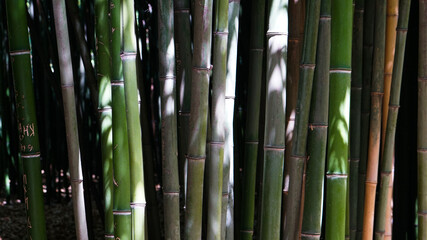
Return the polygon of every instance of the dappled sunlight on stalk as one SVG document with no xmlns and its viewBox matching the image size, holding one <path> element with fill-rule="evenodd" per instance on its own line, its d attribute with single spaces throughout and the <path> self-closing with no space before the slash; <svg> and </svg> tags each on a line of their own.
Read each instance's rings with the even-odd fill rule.
<svg viewBox="0 0 427 240">
<path fill-rule="evenodd" d="M 280 236 L 281 211 L 277 209 L 281 209 L 285 143 L 286 101 L 286 67 L 288 32 L 288 14 L 287 12 L 288 0 L 270 0 L 268 4 L 268 28 L 266 32 L 267 47 L 266 62 L 266 94 L 265 107 L 265 118 L 264 141 L 263 172 L 262 177 L 263 186 L 261 196 L 260 233 L 260 238 L 265 239 L 278 240 Z"/>
<path fill-rule="evenodd" d="M 328 171 L 329 174 L 339 173 L 347 170 L 347 161 L 348 157 L 342 155 L 341 151 L 337 152 L 338 149 L 344 146 L 348 148 L 348 143 L 349 137 L 348 133 L 349 125 L 349 117 L 350 95 L 350 89 L 348 88 L 345 92 L 341 92 L 336 91 L 330 92 L 331 99 L 337 99 L 335 98 L 344 99 L 338 105 L 338 109 L 334 109 L 332 106 L 330 111 L 334 111 L 338 110 L 338 114 L 329 119 L 330 124 L 328 128 L 333 129 L 339 134 L 329 138 L 329 146 L 341 146 L 337 148 L 333 148 L 328 151 L 328 159 L 329 157 L 328 165 L 328 169 L 335 169 L 332 172 Z"/>
</svg>

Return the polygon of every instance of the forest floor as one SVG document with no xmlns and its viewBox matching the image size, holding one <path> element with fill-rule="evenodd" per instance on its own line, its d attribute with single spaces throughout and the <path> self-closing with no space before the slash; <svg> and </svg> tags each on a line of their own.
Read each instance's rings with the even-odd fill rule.
<svg viewBox="0 0 427 240">
<path fill-rule="evenodd" d="M 58 240 L 72 240 L 76 239 L 73 214 L 72 201 L 67 202 L 57 203 L 52 202 L 49 205 L 45 204 L 45 210 L 47 233 L 47 239 Z M 26 228 L 26 213 L 24 204 L 18 200 L 12 201 L 12 204 L 5 204 L 6 202 L 4 198 L 0 198 L 0 240 L 15 240 L 30 239 L 26 237 L 27 233 Z M 103 228 L 100 216 L 95 206 L 96 206 L 94 202 L 92 214 L 93 218 L 93 228 L 94 239 L 103 239 Z"/>
</svg>

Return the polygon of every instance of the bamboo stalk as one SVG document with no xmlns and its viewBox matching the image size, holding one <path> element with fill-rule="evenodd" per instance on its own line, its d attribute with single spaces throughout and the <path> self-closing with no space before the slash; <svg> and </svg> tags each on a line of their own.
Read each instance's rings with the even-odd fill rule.
<svg viewBox="0 0 427 240">
<path fill-rule="evenodd" d="M 37 120 L 36 115 L 34 89 L 33 88 L 31 66 L 31 57 L 28 32 L 27 28 L 26 9 L 25 1 L 21 1 L 5 0 L 8 29 L 9 49 L 10 62 L 12 69 L 13 80 L 14 86 L 16 110 L 16 119 L 18 120 L 19 148 L 24 167 L 24 171 L 22 175 L 26 210 L 27 214 L 27 231 L 30 238 L 35 240 L 42 239 L 46 239 L 46 232 L 42 184 L 42 180 L 40 170 L 40 152 Z"/>
<path fill-rule="evenodd" d="M 373 237 L 374 220 L 376 191 L 380 150 L 381 128 L 382 106 L 382 101 L 384 90 L 384 59 L 385 41 L 386 19 L 386 1 L 382 0 L 376 0 L 376 10 L 374 32 L 374 37 L 375 41 L 374 45 L 373 62 L 372 74 L 371 93 L 371 106 L 370 121 L 369 144 L 367 168 L 367 173 L 365 183 L 365 202 L 363 226 L 363 239 L 372 239 Z"/>
<path fill-rule="evenodd" d="M 265 239 L 278 240 L 280 236 L 280 226 L 281 212 L 277 210 L 281 208 L 284 159 L 285 142 L 286 88 L 286 56 L 288 36 L 288 27 L 287 12 L 288 0 L 272 0 L 267 3 L 268 21 L 266 35 L 268 49 L 267 50 L 267 67 L 266 78 L 267 82 L 266 93 L 265 114 L 263 176 L 262 180 L 263 186 L 261 194 L 260 235 L 260 239 Z"/>
<path fill-rule="evenodd" d="M 296 108 L 301 111 L 296 111 L 295 126 L 291 154 L 289 161 L 289 196 L 285 205 L 286 210 L 285 235 L 285 239 L 298 239 L 301 231 L 300 223 L 304 197 L 303 192 L 304 170 L 307 157 L 306 153 L 308 126 L 313 81 L 315 65 L 320 9 L 320 1 L 307 1 L 305 28 L 305 35 L 301 60 L 298 91 L 298 98 Z"/>
<path fill-rule="evenodd" d="M 212 106 L 211 111 L 211 138 L 209 144 L 209 155 L 206 168 L 209 172 L 208 176 L 209 186 L 208 190 L 207 233 L 207 239 L 221 239 L 221 222 L 223 183 L 223 168 L 224 154 L 225 132 L 224 118 L 225 112 L 225 99 L 227 68 L 227 53 L 228 31 L 228 9 L 229 5 L 228 0 L 220 0 L 215 2 L 214 9 L 214 13 L 213 54 L 213 75 L 211 85 L 212 86 L 211 95 Z"/>
<path fill-rule="evenodd" d="M 326 218 L 325 235 L 326 239 L 344 239 L 345 235 L 347 192 L 348 164 L 349 125 L 351 66 L 352 15 L 353 10 L 352 1 L 350 0 L 343 1 L 339 0 L 333 0 L 331 7 L 331 42 L 329 104 L 328 137 L 327 160 L 327 172 L 326 179 L 327 183 L 326 202 Z"/>
<path fill-rule="evenodd" d="M 357 225 L 357 219 L 358 211 L 357 213 L 358 200 L 359 168 L 361 149 L 361 122 L 363 78 L 363 35 L 364 5 L 365 5 L 364 0 L 357 0 L 355 3 L 354 17 L 353 32 L 352 55 L 352 82 L 351 87 L 350 124 L 350 164 L 349 195 L 349 215 L 350 239 L 356 239 Z"/>
<path fill-rule="evenodd" d="M 375 226 L 375 239 L 382 239 L 387 238 L 386 227 L 388 220 L 386 214 L 389 207 L 389 202 L 390 191 L 389 182 L 392 181 L 392 170 L 394 154 L 396 126 L 400 101 L 400 94 L 402 79 L 402 75 L 407 32 L 410 8 L 410 0 L 400 0 L 399 7 L 399 14 L 400 14 L 397 26 L 396 47 L 396 53 L 394 60 L 392 75 L 390 98 L 388 110 L 387 130 L 384 141 L 383 157 L 381 163 L 381 173 L 379 189 L 378 203 L 376 211 Z"/>
<path fill-rule="evenodd" d="M 130 179 L 130 204 L 132 211 L 132 239 L 145 239 L 146 231 L 146 214 L 145 212 L 146 204 L 143 166 L 141 128 L 139 115 L 138 98 L 137 78 L 136 73 L 136 43 L 135 28 L 134 1 L 130 0 L 126 0 L 121 3 L 120 9 L 121 9 L 122 22 L 121 24 L 123 29 L 122 40 L 121 58 L 123 66 L 123 70 L 125 97 L 128 137 L 129 141 Z"/>
<path fill-rule="evenodd" d="M 99 112 L 95 109 L 99 106 L 98 99 L 99 93 L 97 87 L 96 77 L 95 71 L 91 63 L 90 48 L 89 50 L 88 44 L 85 39 L 84 30 L 81 23 L 78 11 L 79 11 L 76 1 L 66 1 L 66 5 L 71 22 L 72 29 L 74 33 L 75 39 L 78 43 L 77 45 L 84 67 L 87 78 L 87 82 L 90 89 L 90 96 L 93 103 L 94 111 L 94 115 L 98 117 L 97 113 Z"/>
<path fill-rule="evenodd" d="M 61 83 L 64 109 L 65 124 L 67 136 L 67 146 L 71 181 L 72 191 L 72 196 L 76 233 L 78 239 L 88 239 L 88 233 L 86 223 L 86 218 L 85 205 L 83 191 L 83 180 L 80 151 L 77 123 L 76 108 L 75 101 L 73 72 L 72 70 L 70 46 L 68 32 L 66 10 L 65 1 L 61 0 L 52 0 L 55 19 L 55 27 L 57 38 L 58 55 L 60 68 Z"/>
<path fill-rule="evenodd" d="M 185 166 L 187 165 L 185 155 L 187 154 L 188 144 L 188 137 L 191 96 L 191 63 L 192 59 L 191 42 L 190 8 L 190 0 L 174 0 L 174 19 L 175 23 L 174 26 L 175 42 L 176 72 L 178 89 L 177 94 L 179 110 L 178 115 L 178 151 L 179 173 L 179 179 L 182 191 L 186 195 L 185 187 L 186 189 L 186 173 Z"/>
<path fill-rule="evenodd" d="M 393 63 L 395 52 L 396 32 L 396 28 L 398 20 L 399 8 L 398 9 L 399 1 L 397 0 L 388 0 L 387 5 L 386 33 L 386 44 L 385 48 L 386 52 L 385 54 L 384 79 L 384 87 L 383 110 L 382 137 L 384 140 L 386 136 L 386 128 L 388 116 L 388 110 L 390 95 L 390 90 L 392 78 Z M 391 206 L 392 197 L 393 181 L 393 175 L 389 183 L 389 192 L 387 201 L 387 205 L 385 219 L 386 217 L 385 238 L 387 239 L 391 239 L 392 218 L 391 215 L 392 211 Z M 381 152 L 383 155 L 385 141 L 386 140 L 382 141 Z"/>
<path fill-rule="evenodd" d="M 177 123 L 176 105 L 175 101 L 176 97 L 175 55 L 173 5 L 173 1 L 166 0 L 162 1 L 158 1 L 158 22 L 159 30 L 158 34 L 159 58 L 159 77 L 161 89 L 161 102 L 162 140 L 163 190 L 164 221 L 165 227 L 165 239 L 180 240 L 180 234 L 179 182 L 178 171 L 178 159 L 176 153 L 178 152 Z"/>
<path fill-rule="evenodd" d="M 321 231 L 323 203 L 323 197 L 325 166 L 327 139 L 329 88 L 330 46 L 331 3 L 331 0 L 322 0 L 320 8 L 320 14 L 316 66 L 314 77 L 309 121 L 309 125 L 307 145 L 307 153 L 308 157 L 306 171 L 304 208 L 302 221 L 301 239 L 320 239 Z"/>
<path fill-rule="evenodd" d="M 203 184 L 206 153 L 206 141 L 209 85 L 209 73 L 211 69 L 210 55 L 211 51 L 212 13 L 212 0 L 197 0 L 195 4 L 194 15 L 194 44 L 192 65 L 191 104 L 189 127 L 189 140 L 187 160 L 188 162 L 187 187 L 185 227 L 185 239 L 201 239 L 202 217 Z"/>
<path fill-rule="evenodd" d="M 365 184 L 368 152 L 369 122 L 370 116 L 371 88 L 372 64 L 374 25 L 373 23 L 375 19 L 375 1 L 366 0 L 364 8 L 363 33 L 363 48 L 362 93 L 361 126 L 360 154 L 359 171 L 358 181 L 357 220 L 357 226 L 356 239 L 362 239 L 363 221 L 363 216 L 365 201 Z"/>
<path fill-rule="evenodd" d="M 244 156 L 242 190 L 241 222 L 239 235 L 241 240 L 252 240 L 254 233 L 255 200 L 256 180 L 256 171 L 258 159 L 259 131 L 260 108 L 261 102 L 261 86 L 263 74 L 264 40 L 264 28 L 265 2 L 261 0 L 252 1 L 250 26 L 252 27 L 249 42 L 249 72 L 248 89 L 247 110 L 245 133 Z"/>
<path fill-rule="evenodd" d="M 111 28 L 110 33 L 111 45 L 111 64 L 112 62 L 111 73 L 112 103 L 112 120 L 113 142 L 113 204 L 114 226 L 114 234 L 113 238 L 127 239 L 131 239 L 131 225 L 130 188 L 129 148 L 126 113 L 124 84 L 122 62 L 120 57 L 121 39 L 122 32 L 120 8 L 121 0 L 112 0 L 110 4 Z"/>
<path fill-rule="evenodd" d="M 111 101 L 111 83 L 110 85 L 111 71 L 110 40 L 109 35 L 109 5 L 107 0 L 98 0 L 94 2 L 95 8 L 96 26 L 97 62 L 98 60 L 97 74 L 99 90 L 98 107 L 98 112 L 100 116 L 101 134 L 101 145 L 103 169 L 104 204 L 104 213 L 105 223 L 104 230 L 106 239 L 110 239 L 114 237 L 113 199 L 113 183 L 112 140 L 112 124 Z"/>
<path fill-rule="evenodd" d="M 427 0 L 419 0 L 419 53 L 418 57 L 419 61 L 418 66 L 418 129 L 417 138 L 418 172 L 418 240 L 427 239 L 427 185 L 427 174 L 427 136 L 426 138 L 427 130 Z"/>
<path fill-rule="evenodd" d="M 289 14 L 289 34 L 287 60 L 287 76 L 286 87 L 287 91 L 286 124 L 286 148 L 291 150 L 294 136 L 293 134 L 295 125 L 296 108 L 298 93 L 298 84 L 300 77 L 300 69 L 299 69 L 302 51 L 302 44 L 304 35 L 305 9 L 306 1 L 289 1 L 289 8 L 288 6 Z M 286 209 L 285 205 L 288 201 L 289 193 L 289 164 L 291 153 L 291 151 L 285 151 L 284 185 L 282 207 L 282 218 L 285 219 L 286 213 Z M 282 222 L 282 235 L 286 235 L 285 228 L 285 221 Z"/>
<path fill-rule="evenodd" d="M 234 239 L 236 231 L 234 226 L 238 226 L 238 219 L 234 216 L 239 216 L 239 207 L 235 208 L 235 202 L 237 202 L 235 174 L 234 175 L 236 164 L 234 154 L 234 127 L 233 129 L 235 99 L 237 64 L 238 55 L 237 54 L 238 44 L 240 1 L 229 1 L 228 18 L 228 32 L 229 30 L 227 46 L 227 69 L 225 93 L 225 109 L 224 136 L 225 140 L 224 147 L 223 176 L 221 223 L 221 239 Z"/>
</svg>

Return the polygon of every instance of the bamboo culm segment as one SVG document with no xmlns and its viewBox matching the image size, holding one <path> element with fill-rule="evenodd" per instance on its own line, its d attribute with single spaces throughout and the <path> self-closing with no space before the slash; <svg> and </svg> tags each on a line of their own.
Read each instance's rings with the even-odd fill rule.
<svg viewBox="0 0 427 240">
<path fill-rule="evenodd" d="M 382 239 L 387 238 L 386 226 L 387 222 L 386 213 L 388 209 L 388 197 L 390 194 L 389 182 L 392 181 L 392 169 L 394 153 L 395 141 L 396 126 L 398 114 L 398 109 L 400 102 L 400 94 L 402 79 L 403 66 L 407 32 L 410 8 L 410 0 L 400 0 L 399 5 L 399 17 L 397 27 L 397 31 L 394 62 L 391 81 L 390 98 L 387 117 L 388 116 L 384 142 L 384 148 L 380 168 L 381 174 L 379 188 L 378 204 L 377 204 L 375 224 L 375 239 Z"/>
<path fill-rule="evenodd" d="M 281 212 L 277 210 L 281 208 L 285 142 L 286 84 L 286 58 L 288 26 L 287 13 L 288 0 L 272 0 L 267 3 L 268 21 L 268 28 L 266 35 L 268 50 L 266 55 L 267 59 L 266 74 L 266 90 L 264 144 L 263 177 L 262 179 L 263 185 L 261 197 L 261 208 L 260 239 L 265 239 L 278 240 L 280 236 L 280 226 Z"/>
<path fill-rule="evenodd" d="M 372 72 L 371 95 L 370 131 L 369 134 L 369 144 L 365 192 L 365 202 L 363 226 L 363 239 L 372 239 L 373 237 L 374 216 L 375 210 L 375 202 L 379 160 L 380 152 L 381 125 L 382 113 L 382 104 L 384 89 L 384 60 L 385 40 L 386 18 L 386 0 L 376 0 L 375 24 L 374 29 L 374 40 L 373 65 Z"/>
<path fill-rule="evenodd" d="M 121 0 L 112 0 L 110 5 L 111 27 L 110 35 L 111 41 L 111 58 L 112 66 L 111 71 L 112 105 L 113 150 L 113 182 L 114 186 L 113 191 L 113 204 L 114 226 L 114 237 L 122 239 L 131 239 L 131 226 L 130 187 L 129 149 L 126 112 L 125 95 L 123 75 L 122 62 L 120 57 L 121 39 L 122 30 L 121 25 L 121 12 L 120 8 L 121 4 Z"/>
<path fill-rule="evenodd" d="M 219 0 L 215 2 L 215 10 L 214 15 L 215 27 L 213 39 L 213 64 L 216 68 L 213 68 L 212 87 L 212 93 L 211 98 L 212 102 L 211 115 L 211 140 L 209 143 L 209 155 L 206 168 L 209 172 L 208 200 L 207 239 L 221 239 L 221 223 L 222 201 L 224 148 L 225 136 L 224 122 L 225 110 L 225 98 L 227 66 L 227 52 L 228 30 L 228 9 L 229 5 L 228 0 Z"/>
<path fill-rule="evenodd" d="M 78 239 L 87 239 L 88 235 L 86 219 L 85 205 L 83 191 L 83 180 L 79 142 L 75 101 L 73 73 L 72 68 L 70 46 L 68 32 L 65 0 L 52 0 L 55 19 L 55 28 L 56 32 L 61 81 L 62 93 L 64 108 L 64 113 L 67 141 L 67 145 L 70 173 L 73 199 L 72 197 L 77 240 Z"/>
<path fill-rule="evenodd" d="M 368 151 L 368 146 L 370 110 L 371 92 L 372 62 L 373 46 L 374 24 L 372 24 L 375 20 L 375 1 L 365 1 L 363 25 L 363 60 L 362 81 L 361 120 L 360 153 L 359 172 L 358 181 L 357 220 L 357 226 L 356 239 L 362 239 L 363 223 L 363 217 L 365 198 L 365 185 Z"/>
<path fill-rule="evenodd" d="M 399 9 L 399 0 L 387 0 L 386 23 L 386 34 L 385 49 L 384 72 L 384 86 L 383 109 L 382 115 L 381 148 L 381 153 L 380 166 L 381 166 L 383 157 L 385 140 L 386 136 L 390 97 L 392 77 L 394 56 L 395 56 L 396 30 L 397 25 L 398 21 Z M 391 176 L 388 187 L 388 195 L 386 211 L 384 216 L 385 220 L 385 233 L 384 237 L 387 239 L 391 239 L 391 232 L 392 222 L 391 215 L 392 211 L 391 207 L 394 170 L 391 174 Z M 378 218 L 383 218 L 383 216 L 378 216 Z M 375 227 L 379 227 L 376 224 Z"/>
<path fill-rule="evenodd" d="M 349 214 L 350 240 L 356 240 L 357 224 L 357 217 L 358 213 L 357 210 L 358 202 L 359 168 L 361 148 L 361 116 L 362 104 L 363 70 L 363 31 L 364 9 L 364 0 L 357 0 L 355 3 L 353 31 L 352 58 L 352 80 L 351 87 L 350 120 L 350 154 L 349 197 Z"/>
<path fill-rule="evenodd" d="M 237 198 L 241 195 L 235 194 L 235 190 L 239 182 L 234 180 L 235 173 L 234 138 L 233 129 L 235 98 L 238 51 L 237 53 L 238 45 L 239 23 L 240 2 L 234 2 L 229 2 L 228 17 L 228 27 L 227 56 L 227 68 L 225 96 L 225 105 L 224 136 L 225 140 L 224 145 L 223 176 L 221 222 L 221 239 L 232 240 L 235 236 L 235 226 L 239 226 L 239 222 L 238 218 L 240 209 L 235 207 L 234 202 L 241 202 Z"/>
<path fill-rule="evenodd" d="M 202 221 L 202 208 L 204 172 L 206 153 L 206 139 L 207 127 L 208 105 L 209 79 L 209 73 L 211 68 L 211 64 L 210 60 L 211 56 L 212 17 L 212 0 L 198 0 L 195 2 L 194 19 L 194 39 L 193 62 L 191 92 L 191 105 L 189 125 L 189 143 L 187 159 L 188 163 L 186 208 L 185 225 L 185 239 L 191 240 L 194 239 L 201 239 Z"/>
<path fill-rule="evenodd" d="M 347 190 L 348 162 L 349 126 L 350 96 L 351 66 L 351 52 L 353 8 L 351 0 L 332 0 L 331 11 L 331 46 L 330 69 L 329 106 L 328 135 L 327 160 L 327 173 L 326 214 L 325 239 L 344 239 L 345 235 L 346 210 Z"/>
<path fill-rule="evenodd" d="M 305 35 L 301 60 L 298 91 L 298 98 L 296 108 L 300 110 L 296 114 L 294 133 L 291 154 L 289 164 L 289 196 L 285 205 L 286 210 L 285 239 L 297 239 L 301 232 L 300 225 L 302 218 L 301 213 L 303 205 L 303 176 L 307 157 L 306 152 L 308 127 L 312 90 L 316 57 L 317 40 L 318 34 L 320 11 L 320 1 L 315 0 L 313 1 L 307 1 L 306 12 L 305 31 Z"/>
<path fill-rule="evenodd" d="M 175 46 L 176 70 L 177 84 L 179 91 L 176 92 L 179 107 L 178 120 L 178 153 L 179 175 L 179 179 L 182 192 L 185 197 L 186 181 L 186 170 L 185 172 L 186 160 L 185 155 L 187 154 L 188 144 L 188 134 L 191 94 L 191 65 L 192 61 L 191 38 L 190 11 L 190 0 L 174 0 L 174 32 Z"/>
<path fill-rule="evenodd" d="M 98 111 L 100 115 L 101 133 L 101 141 L 102 161 L 104 194 L 105 236 L 114 236 L 113 202 L 113 176 L 112 129 L 111 96 L 111 86 L 110 82 L 111 74 L 110 38 L 109 25 L 109 5 L 107 0 L 98 0 L 94 2 L 95 7 L 96 27 L 97 60 L 97 74 L 99 90 L 98 105 Z"/>
<path fill-rule="evenodd" d="M 136 70 L 136 43 L 135 28 L 134 1 L 130 0 L 124 0 L 120 7 L 121 11 L 123 32 L 122 33 L 122 44 L 121 56 L 123 67 L 123 72 L 125 96 L 126 112 L 129 145 L 130 177 L 130 204 L 132 211 L 132 239 L 145 239 L 146 231 L 146 222 L 145 224 L 146 215 L 145 211 L 146 203 L 143 165 L 141 130 L 138 102 L 138 92 Z"/>
<path fill-rule="evenodd" d="M 427 1 L 423 0 L 419 0 L 419 34 L 418 79 L 418 131 L 417 135 L 418 179 L 418 240 L 427 239 L 427 161 L 427 88 Z"/>
<path fill-rule="evenodd" d="M 321 231 L 322 218 L 325 164 L 326 156 L 327 136 L 329 89 L 330 46 L 331 0 L 322 0 L 320 8 L 320 16 L 316 65 L 314 76 L 309 122 L 307 145 L 307 153 L 308 157 L 306 170 L 304 210 L 303 215 L 301 233 L 301 239 L 320 239 Z"/>
<path fill-rule="evenodd" d="M 252 33 L 250 38 L 249 65 L 248 95 L 252 97 L 247 98 L 247 106 L 249 106 L 247 111 L 244 154 L 243 175 L 242 198 L 241 216 L 240 237 L 243 240 L 252 240 L 254 231 L 255 203 L 256 175 L 256 169 L 258 157 L 259 128 L 261 93 L 261 87 L 263 71 L 264 41 L 264 28 L 265 2 L 261 0 L 252 1 L 251 19 Z"/>
<path fill-rule="evenodd" d="M 162 160 L 163 170 L 162 174 L 163 180 L 163 191 L 165 234 L 165 239 L 180 240 L 180 218 L 179 195 L 178 159 L 176 154 L 178 150 L 177 117 L 176 105 L 175 101 L 176 97 L 175 55 L 175 44 L 173 40 L 174 34 L 173 1 L 165 0 L 163 1 L 158 1 L 158 20 L 159 30 L 158 35 L 159 57 L 159 77 L 161 89 L 161 95 L 162 147 Z"/>
<path fill-rule="evenodd" d="M 8 30 L 10 60 L 12 69 L 13 81 L 15 91 L 16 111 L 18 122 L 19 148 L 24 170 L 22 178 L 25 196 L 27 202 L 26 206 L 27 218 L 27 229 L 29 237 L 34 240 L 46 239 L 46 232 L 42 184 L 42 178 L 41 174 L 39 138 L 35 104 L 35 99 L 32 79 L 29 38 L 27 28 L 26 8 L 25 1 L 6 0 L 6 7 Z"/>
</svg>

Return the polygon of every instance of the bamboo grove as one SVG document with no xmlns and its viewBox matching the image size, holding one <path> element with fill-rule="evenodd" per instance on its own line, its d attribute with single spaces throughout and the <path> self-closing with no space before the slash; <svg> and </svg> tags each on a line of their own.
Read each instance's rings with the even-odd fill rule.
<svg viewBox="0 0 427 240">
<path fill-rule="evenodd" d="M 25 207 L 26 217 L 22 239 L 57 239 L 48 232 L 45 210 L 54 202 L 73 205 L 75 239 L 172 239 L 244 240 L 349 239 L 427 239 L 427 0 L 421 0 L 166 0 L 0 0 L 0 198 L 3 204 Z M 102 221 L 103 233 L 94 232 L 94 221 Z"/>
</svg>

